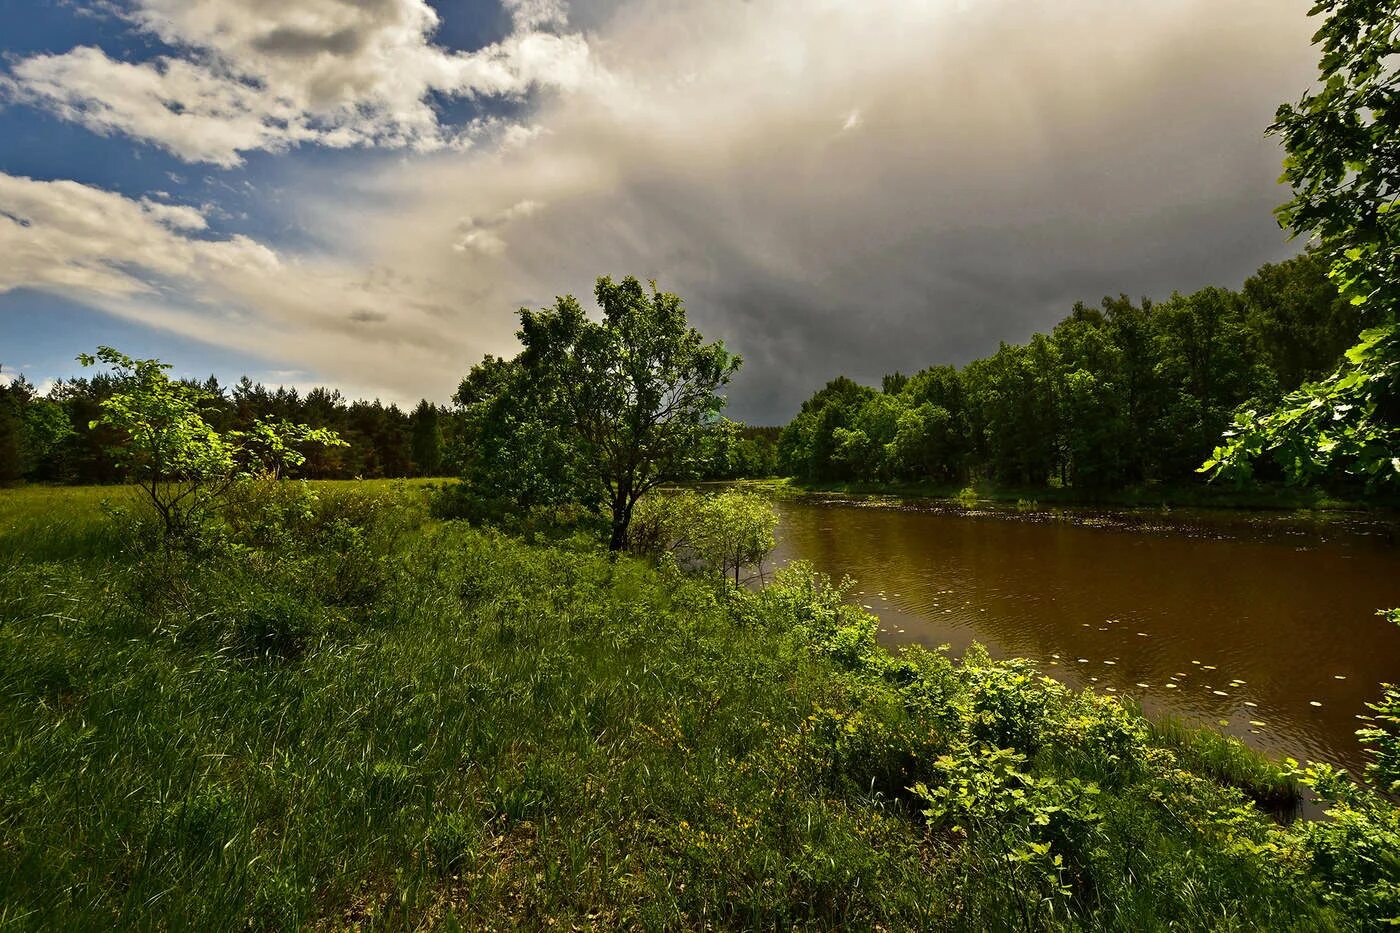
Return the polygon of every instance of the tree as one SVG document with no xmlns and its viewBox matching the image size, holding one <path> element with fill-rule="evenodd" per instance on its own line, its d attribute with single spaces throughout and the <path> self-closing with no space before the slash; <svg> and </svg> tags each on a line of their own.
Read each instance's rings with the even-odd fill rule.
<svg viewBox="0 0 1400 933">
<path fill-rule="evenodd" d="M 45 480 L 54 480 L 62 478 L 64 467 L 64 452 L 74 433 L 69 414 L 61 404 L 46 398 L 35 397 L 24 407 L 25 465 L 30 478 Z"/>
<path fill-rule="evenodd" d="M 412 458 L 416 473 L 421 476 L 437 476 L 442 465 L 444 444 L 437 406 L 424 399 L 419 404 L 411 417 L 412 447 Z"/>
<path fill-rule="evenodd" d="M 114 455 L 135 482 L 158 517 L 167 542 L 189 535 L 246 471 L 239 463 L 249 456 L 274 458 L 279 474 L 282 465 L 298 462 L 301 455 L 286 448 L 288 439 L 340 444 L 333 432 L 317 431 L 284 423 L 270 425 L 260 422 L 255 436 L 240 431 L 221 436 L 204 418 L 204 411 L 215 403 L 215 397 L 202 387 L 170 380 L 165 372 L 170 366 L 155 359 L 136 360 L 104 345 L 94 355 L 84 354 L 77 358 L 86 367 L 102 362 L 111 368 L 117 389 L 100 402 L 101 414 L 90 427 L 103 426 L 117 433 L 122 441 L 114 447 Z"/>
<path fill-rule="evenodd" d="M 1321 46 L 1320 87 L 1293 105 L 1280 106 L 1272 132 L 1282 137 L 1287 154 L 1283 178 L 1291 184 L 1294 197 L 1277 211 L 1280 223 L 1296 236 L 1315 237 L 1341 296 L 1356 306 L 1370 323 L 1339 369 L 1323 381 L 1304 384 L 1273 411 L 1242 410 L 1220 446 L 1200 469 L 1219 475 L 1249 476 L 1256 461 L 1270 455 L 1293 482 L 1308 482 L 1343 471 L 1363 478 L 1368 486 L 1400 484 L 1400 331 L 1395 312 L 1400 303 L 1400 46 L 1400 9 L 1387 0 L 1319 0 L 1309 14 L 1328 16 L 1313 41 Z"/>
<path fill-rule="evenodd" d="M 25 471 L 26 450 L 24 417 L 29 399 L 26 385 L 21 378 L 11 382 L 0 383 L 0 485 L 15 482 L 23 478 Z"/>
<path fill-rule="evenodd" d="M 1035 335 L 1029 345 L 1023 346 L 1003 343 L 992 357 L 972 362 L 965 370 L 969 406 L 974 415 L 974 430 L 985 460 L 992 474 L 1002 481 L 1024 485 L 1042 484 L 1055 472 L 1059 462 L 1057 447 L 1058 428 L 1054 389 L 1054 380 L 1058 365 L 1055 346 L 1044 335 Z"/>
<path fill-rule="evenodd" d="M 1243 284 L 1249 328 L 1277 381 L 1279 392 L 1293 391 L 1306 381 L 1319 379 L 1334 370 L 1348 346 L 1355 344 L 1360 327 L 1358 307 L 1341 297 L 1335 284 L 1328 277 L 1326 260 L 1313 249 L 1289 260 L 1264 265 Z"/>
<path fill-rule="evenodd" d="M 1230 422 L 1234 410 L 1243 401 L 1258 397 L 1269 382 L 1247 334 L 1244 300 L 1237 293 L 1222 288 L 1208 287 L 1188 296 L 1176 294 L 1154 308 L 1158 379 L 1163 392 L 1163 407 L 1156 435 L 1158 460 L 1169 475 L 1188 475 Z"/>
<path fill-rule="evenodd" d="M 290 422 L 284 419 L 272 420 L 257 419 L 249 431 L 230 431 L 225 437 L 235 445 L 235 460 L 244 472 L 279 481 L 290 471 L 306 463 L 306 457 L 299 448 L 314 444 L 326 447 L 345 447 L 350 446 L 333 431 Z"/>
<path fill-rule="evenodd" d="M 1063 478 L 1072 486 L 1102 488 L 1123 481 L 1129 434 L 1126 425 L 1122 353 L 1114 343 L 1105 315 L 1082 304 L 1051 333 L 1059 364 L 1055 390 L 1060 439 L 1059 448 Z"/>
<path fill-rule="evenodd" d="M 609 548 L 615 552 L 625 547 L 633 510 L 642 496 L 664 482 L 694 475 L 703 460 L 706 436 L 714 429 L 724 401 L 717 391 L 727 384 L 741 362 L 718 342 L 708 343 L 688 324 L 681 299 L 629 276 L 620 282 L 601 276 L 594 289 L 603 320 L 591 321 L 573 296 L 560 297 L 551 309 L 520 311 L 522 352 L 512 361 L 487 360 L 470 375 L 457 395 L 475 415 L 478 434 L 498 447 L 485 452 L 465 478 L 483 485 L 488 493 L 517 498 L 521 486 L 556 500 L 570 499 L 609 512 Z M 513 453 L 508 460 L 498 456 L 503 449 Z"/>
<path fill-rule="evenodd" d="M 893 472 L 905 479 L 946 481 L 959 478 L 962 472 L 962 450 L 966 433 L 955 424 L 952 414 L 942 406 L 925 402 L 914 408 L 905 409 L 899 416 L 895 436 L 886 446 L 885 456 Z"/>
<path fill-rule="evenodd" d="M 104 345 L 94 355 L 84 354 L 77 357 L 82 365 L 108 364 L 121 388 L 101 402 L 101 415 L 91 426 L 103 425 L 120 433 L 125 441 L 116 451 L 117 459 L 128 471 L 160 519 L 165 537 L 170 540 L 188 533 L 212 504 L 225 494 L 237 476 L 234 447 L 205 421 L 200 409 L 210 402 L 206 392 L 171 380 L 164 373 L 170 366 L 154 359 L 136 360 Z"/>
</svg>

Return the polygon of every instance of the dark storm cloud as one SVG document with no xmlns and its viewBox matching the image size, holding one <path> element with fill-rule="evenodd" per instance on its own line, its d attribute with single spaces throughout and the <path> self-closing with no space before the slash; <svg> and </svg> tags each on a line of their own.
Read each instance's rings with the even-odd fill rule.
<svg viewBox="0 0 1400 933">
<path fill-rule="evenodd" d="M 693 321 L 747 358 L 731 396 L 731 414 L 760 424 L 785 422 L 809 393 L 839 372 L 873 383 L 885 372 L 967 361 L 1053 325 L 1079 299 L 1095 303 L 1106 294 L 1159 297 L 1212 284 L 1236 286 L 1261 263 L 1295 252 L 1273 221 L 1281 152 L 1264 133 L 1278 104 L 1303 92 L 1315 72 L 1306 2 L 1167 0 L 1158 3 L 884 0 L 858 4 L 762 0 L 690 4 L 640 0 L 593 13 L 592 49 L 604 77 L 536 112 L 534 133 L 516 146 L 381 181 L 411 206 L 386 219 L 376 243 L 394 243 L 380 258 L 484 296 L 460 314 L 461 331 L 472 348 L 508 352 L 517 303 L 543 304 L 567 290 L 585 296 L 595 275 L 637 273 L 685 296 Z M 483 216 L 509 218 L 491 226 L 486 248 L 461 252 L 461 230 Z"/>
</svg>

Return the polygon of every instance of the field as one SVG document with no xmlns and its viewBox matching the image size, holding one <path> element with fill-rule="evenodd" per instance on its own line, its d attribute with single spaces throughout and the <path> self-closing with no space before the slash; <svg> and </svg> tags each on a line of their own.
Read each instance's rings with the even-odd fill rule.
<svg viewBox="0 0 1400 933">
<path fill-rule="evenodd" d="M 265 484 L 240 499 L 195 548 L 172 550 L 154 544 L 120 488 L 0 490 L 0 926 L 19 929 L 198 928 L 912 929 L 1353 929 L 1396 914 L 1395 809 L 1343 783 L 1333 821 L 1284 826 L 1255 804 L 1295 794 L 1294 778 L 1276 765 L 1183 728 L 1156 728 L 1110 698 L 1066 690 L 1026 665 L 914 652 L 896 658 L 874 645 L 875 622 L 824 581 L 798 570 L 753 593 L 606 552 L 584 532 L 532 541 L 429 516 L 430 484 Z"/>
</svg>

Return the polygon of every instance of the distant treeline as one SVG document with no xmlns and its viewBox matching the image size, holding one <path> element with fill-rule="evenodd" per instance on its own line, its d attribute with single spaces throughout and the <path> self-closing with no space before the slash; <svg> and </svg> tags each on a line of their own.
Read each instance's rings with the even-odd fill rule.
<svg viewBox="0 0 1400 933">
<path fill-rule="evenodd" d="M 335 430 L 350 446 L 344 447 L 306 446 L 306 463 L 295 472 L 307 478 L 386 478 L 449 475 L 457 471 L 454 453 L 454 422 L 449 411 L 424 400 L 411 413 L 379 401 L 348 401 L 337 391 L 319 387 L 303 393 L 293 388 L 270 389 L 245 378 L 231 387 L 223 387 L 213 377 L 197 385 L 216 397 L 203 416 L 219 432 L 250 429 L 256 420 L 282 420 Z M 119 388 L 120 381 L 108 374 L 59 382 L 42 396 L 22 377 L 0 387 L 0 484 L 22 480 L 56 483 L 111 483 L 126 479 L 112 449 L 123 444 L 107 427 L 89 427 L 100 415 L 102 401 Z"/>
<path fill-rule="evenodd" d="M 1028 488 L 1056 484 L 1088 489 L 1114 489 L 1144 482 L 1192 481 L 1242 404 L 1274 404 L 1284 393 L 1333 369 L 1361 328 L 1355 308 L 1339 298 L 1321 258 L 1307 252 L 1291 260 L 1264 266 L 1237 291 L 1214 287 L 1159 302 L 1106 297 L 1097 309 L 1081 303 L 1047 335 L 1037 333 L 1026 345 L 1002 344 L 995 354 L 962 367 L 934 366 L 912 375 L 889 374 L 878 391 L 840 376 L 804 403 L 798 415 L 783 431 L 777 448 L 782 472 L 809 481 L 956 483 L 975 477 Z"/>
<path fill-rule="evenodd" d="M 204 417 L 219 432 L 250 429 L 256 420 L 282 420 L 336 431 L 349 446 L 336 448 L 310 443 L 302 451 L 307 461 L 292 472 L 298 477 L 314 479 L 387 478 L 460 475 L 469 441 L 460 408 L 421 401 L 412 412 L 378 401 L 348 400 L 337 390 L 317 387 L 303 393 L 294 388 L 270 388 L 245 378 L 228 388 L 212 377 L 193 384 L 217 397 Z M 0 387 L 0 485 L 22 481 L 69 484 L 119 483 L 127 478 L 112 450 L 122 444 L 106 427 L 89 427 L 99 417 L 101 402 L 119 388 L 119 381 L 108 374 L 59 382 L 42 395 L 21 376 Z M 776 443 L 780 428 L 753 428 L 725 419 L 709 437 L 698 479 L 724 479 L 777 474 Z"/>
</svg>

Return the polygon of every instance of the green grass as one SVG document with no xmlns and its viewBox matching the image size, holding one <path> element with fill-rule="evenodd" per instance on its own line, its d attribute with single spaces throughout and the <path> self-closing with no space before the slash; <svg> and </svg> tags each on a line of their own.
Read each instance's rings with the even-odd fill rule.
<svg viewBox="0 0 1400 933">
<path fill-rule="evenodd" d="M 1316 846 L 1261 812 L 1196 742 L 1163 736 L 1112 698 L 1067 690 L 1021 663 L 995 664 L 973 650 L 961 664 L 924 651 L 893 657 L 875 645 L 875 622 L 818 579 L 795 572 L 759 593 L 736 592 L 607 555 L 583 535 L 548 547 L 428 517 L 421 486 L 318 483 L 314 502 L 292 485 L 265 490 L 192 553 L 153 551 L 96 509 L 113 490 L 13 490 L 0 495 L 0 927 L 56 929 L 437 928 L 754 929 L 1318 929 L 1355 927 L 1385 910 L 1353 896 L 1395 882 L 1314 858 Z"/>
<path fill-rule="evenodd" d="M 1301 803 L 1301 788 L 1297 777 L 1290 769 L 1250 749 L 1238 740 L 1209 727 L 1191 723 L 1170 715 L 1158 715 L 1149 720 L 1152 737 L 1156 742 L 1175 751 L 1185 766 L 1222 783 L 1238 788 L 1262 807 L 1285 818 L 1294 815 Z"/>
</svg>

